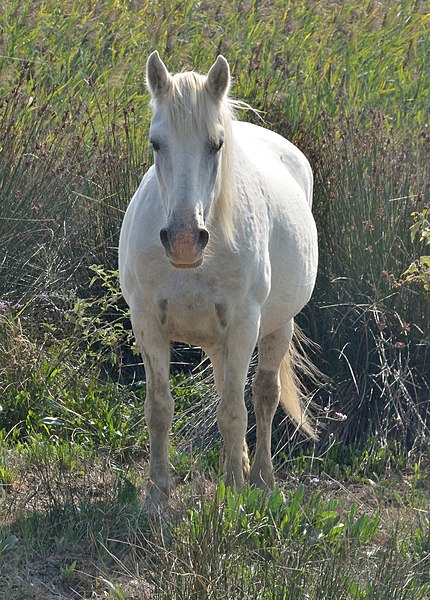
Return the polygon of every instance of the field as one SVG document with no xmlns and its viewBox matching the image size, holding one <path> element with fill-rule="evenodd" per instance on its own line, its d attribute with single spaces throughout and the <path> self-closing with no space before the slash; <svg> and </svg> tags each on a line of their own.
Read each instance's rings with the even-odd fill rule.
<svg viewBox="0 0 430 600">
<path fill-rule="evenodd" d="M 429 338 L 430 240 L 430 14 L 426 1 L 237 1 L 231 2 L 151 1 L 5 0 L 0 4 L 0 600 L 120 598 L 126 599 L 415 600 L 430 598 L 430 342 Z M 205 73 L 220 52 L 229 60 L 234 80 L 232 94 L 261 112 L 243 111 L 238 117 L 260 123 L 292 140 L 309 158 L 315 173 L 314 212 L 319 232 L 320 268 L 314 296 L 297 321 L 314 344 L 304 350 L 326 377 L 321 382 L 305 381 L 317 410 L 322 439 L 315 445 L 288 430 L 282 414 L 276 415 L 273 441 L 278 487 L 269 499 L 248 488 L 241 493 L 223 487 L 220 440 L 215 425 L 215 400 L 209 365 L 197 350 L 174 348 L 172 378 L 176 407 L 170 457 L 177 485 L 169 512 L 152 519 L 142 512 L 149 441 L 143 415 L 145 384 L 117 281 L 117 242 L 123 212 L 152 158 L 147 139 L 150 112 L 145 84 L 145 58 L 156 48 L 172 72 L 193 68 Z M 251 410 L 248 442 L 253 449 L 254 427 Z"/>
</svg>

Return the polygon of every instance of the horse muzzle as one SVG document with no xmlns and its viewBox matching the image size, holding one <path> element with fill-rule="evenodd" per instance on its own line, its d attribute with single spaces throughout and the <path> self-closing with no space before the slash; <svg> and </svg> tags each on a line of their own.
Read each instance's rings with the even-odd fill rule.
<svg viewBox="0 0 430 600">
<path fill-rule="evenodd" d="M 175 230 L 167 227 L 160 230 L 160 240 L 172 265 L 177 268 L 196 268 L 202 264 L 204 251 L 209 241 L 209 233 L 206 228 L 200 227 L 192 230 L 182 231 Z"/>
</svg>

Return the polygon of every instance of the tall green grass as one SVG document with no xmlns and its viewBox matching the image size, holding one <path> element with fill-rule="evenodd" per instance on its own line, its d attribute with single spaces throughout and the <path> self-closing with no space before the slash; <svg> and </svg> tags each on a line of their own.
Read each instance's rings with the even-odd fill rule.
<svg viewBox="0 0 430 600">
<path fill-rule="evenodd" d="M 220 51 L 229 59 L 234 77 L 233 94 L 261 110 L 267 126 L 290 138 L 309 156 L 316 175 L 315 210 L 320 239 L 321 270 L 312 302 L 301 317 L 301 325 L 323 349 L 314 359 L 333 380 L 332 390 L 322 390 L 319 401 L 325 426 L 324 443 L 334 431 L 341 441 L 364 443 L 373 435 L 384 445 L 395 439 L 407 450 L 428 439 L 428 321 L 428 295 L 418 284 L 403 282 L 401 274 L 421 252 L 420 244 L 410 239 L 411 214 L 428 205 L 430 173 L 428 125 L 429 79 L 429 16 L 425 1 L 393 2 L 246 2 L 222 3 L 168 2 L 54 2 L 4 2 L 1 9 L 0 70 L 0 299 L 2 303 L 2 348 L 21 345 L 27 361 L 22 378 L 14 362 L 4 358 L 1 368 L 5 379 L 0 427 L 7 430 L 15 423 L 34 422 L 31 411 L 61 429 L 58 405 L 48 399 L 69 387 L 78 391 L 62 394 L 64 411 L 72 409 L 91 424 L 88 398 L 106 383 L 106 371 L 118 379 L 121 350 L 114 357 L 105 355 L 106 338 L 88 335 L 88 319 L 110 332 L 116 349 L 124 339 L 114 323 L 126 323 L 121 303 L 104 311 L 100 303 L 107 293 L 102 281 L 90 287 L 93 263 L 115 270 L 118 234 L 124 210 L 150 160 L 146 136 L 149 120 L 148 98 L 144 80 L 145 62 L 150 50 L 158 49 L 172 71 L 192 67 L 205 72 Z M 118 387 L 99 411 L 103 418 L 132 390 Z M 45 371 L 53 356 L 64 357 L 54 378 Z M 349 417 L 340 423 L 334 416 L 339 411 Z M 64 316 L 75 311 L 74 325 Z M 90 357 L 101 348 L 103 359 Z M 110 437 L 96 436 L 104 446 Z M 76 312 L 83 301 L 85 315 Z M 32 430 L 23 426 L 23 436 Z"/>
</svg>

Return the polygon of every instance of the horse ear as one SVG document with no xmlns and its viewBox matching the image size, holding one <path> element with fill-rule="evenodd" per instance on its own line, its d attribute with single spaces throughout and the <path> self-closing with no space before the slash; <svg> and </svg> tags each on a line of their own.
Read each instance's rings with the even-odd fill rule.
<svg viewBox="0 0 430 600">
<path fill-rule="evenodd" d="M 147 61 L 146 78 L 148 88 L 153 98 L 156 98 L 166 92 L 170 83 L 170 75 L 159 55 L 157 51 L 153 51 L 150 55 Z"/>
<path fill-rule="evenodd" d="M 206 85 L 210 91 L 217 99 L 221 100 L 227 92 L 230 84 L 230 71 L 228 61 L 221 55 L 219 55 L 209 71 L 207 76 Z"/>
</svg>

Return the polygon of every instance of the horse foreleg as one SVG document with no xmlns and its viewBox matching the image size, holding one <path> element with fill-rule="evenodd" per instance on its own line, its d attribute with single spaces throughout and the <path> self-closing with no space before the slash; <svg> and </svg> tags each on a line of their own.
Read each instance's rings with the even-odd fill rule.
<svg viewBox="0 0 430 600">
<path fill-rule="evenodd" d="M 249 364 L 257 340 L 259 323 L 259 313 L 255 311 L 254 318 L 247 317 L 239 321 L 230 327 L 226 340 L 224 350 L 222 397 L 218 408 L 217 417 L 218 426 L 224 441 L 226 484 L 242 490 L 244 483 L 244 471 L 249 466 L 244 458 L 247 453 L 245 439 L 247 427 L 247 412 L 244 400 L 244 391 Z"/>
<path fill-rule="evenodd" d="M 217 394 L 219 399 L 223 398 L 224 377 L 224 354 L 222 348 L 218 347 L 215 348 L 205 349 L 206 354 L 208 355 L 212 363 L 215 383 Z M 248 447 L 246 441 L 244 441 L 242 452 L 242 471 L 244 480 L 249 479 L 250 469 Z"/>
<path fill-rule="evenodd" d="M 266 336 L 260 340 L 258 346 L 259 354 L 257 371 L 253 383 L 253 401 L 256 418 L 256 449 L 250 475 L 251 484 L 268 491 L 273 490 L 274 482 L 271 449 L 272 425 L 274 415 L 280 399 L 280 386 L 279 369 L 283 358 L 288 350 L 292 337 L 293 324 L 291 320 L 286 326 Z"/>
<path fill-rule="evenodd" d="M 170 343 L 157 328 L 155 324 L 145 320 L 145 326 L 142 327 L 135 316 L 132 320 L 136 339 L 144 360 L 146 381 L 145 417 L 149 433 L 150 452 L 149 475 L 145 508 L 149 510 L 166 505 L 171 489 L 171 478 L 168 452 L 169 442 L 169 434 L 173 418 L 174 404 L 169 385 Z"/>
</svg>

